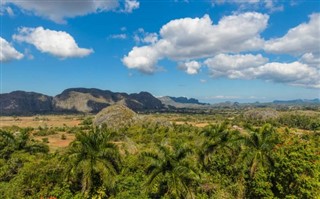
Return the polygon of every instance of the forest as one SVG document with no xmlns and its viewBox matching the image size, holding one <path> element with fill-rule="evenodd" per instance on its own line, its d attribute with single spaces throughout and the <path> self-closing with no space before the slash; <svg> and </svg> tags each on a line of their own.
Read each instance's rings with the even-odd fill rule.
<svg viewBox="0 0 320 199">
<path fill-rule="evenodd" d="M 157 114 L 149 115 L 154 119 L 143 122 L 113 127 L 107 125 L 93 126 L 93 116 L 81 116 L 79 125 L 69 126 L 64 124 L 59 127 L 43 126 L 35 127 L 3 126 L 0 131 L 0 197 L 9 199 L 20 198 L 62 199 L 77 198 L 105 198 L 120 199 L 127 198 L 152 199 L 197 198 L 201 199 L 218 198 L 248 198 L 307 199 L 320 197 L 320 119 L 318 111 L 282 111 L 278 117 L 262 117 L 260 109 L 247 112 L 222 112 L 213 114 Z M 59 135 L 61 140 L 74 137 L 68 146 L 53 150 L 47 137 L 54 134 Z M 160 117 L 167 118 L 171 122 L 163 122 Z"/>
</svg>

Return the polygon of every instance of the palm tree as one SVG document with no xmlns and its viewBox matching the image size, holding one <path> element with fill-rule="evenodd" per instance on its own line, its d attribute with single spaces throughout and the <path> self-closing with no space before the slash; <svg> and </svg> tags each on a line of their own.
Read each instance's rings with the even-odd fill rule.
<svg viewBox="0 0 320 199">
<path fill-rule="evenodd" d="M 9 159 L 12 153 L 16 151 L 23 151 L 27 152 L 31 154 L 39 152 L 42 153 L 47 153 L 49 150 L 48 146 L 42 143 L 37 142 L 30 140 L 30 132 L 26 130 L 22 130 L 21 132 L 12 133 L 4 131 L 0 131 L 0 157 L 7 159 Z"/>
<path fill-rule="evenodd" d="M 204 141 L 200 147 L 198 154 L 199 156 L 199 160 L 206 169 L 207 165 L 211 162 L 211 155 L 218 151 L 220 149 L 228 149 L 224 151 L 232 152 L 232 149 L 233 141 L 236 141 L 236 137 L 232 137 L 235 133 L 235 132 L 228 130 L 226 122 L 221 124 L 215 125 L 210 125 L 205 128 L 200 132 L 204 137 Z"/>
<path fill-rule="evenodd" d="M 80 132 L 76 134 L 76 139 L 70 144 L 66 160 L 69 161 L 68 175 L 69 179 L 77 180 L 81 180 L 81 188 L 82 194 L 86 197 L 90 197 L 93 193 L 93 188 L 100 188 L 104 189 L 112 187 L 114 183 L 114 178 L 119 171 L 120 161 L 120 156 L 119 151 L 116 145 L 111 142 L 112 134 L 107 130 L 93 129 L 88 132 Z"/>
<path fill-rule="evenodd" d="M 247 134 L 242 135 L 242 149 L 239 160 L 245 163 L 248 167 L 250 176 L 253 177 L 258 168 L 262 169 L 267 168 L 273 165 L 273 161 L 271 156 L 271 152 L 275 145 L 279 143 L 278 135 L 273 127 L 269 124 L 265 124 L 264 126 L 259 129 L 255 131 L 251 131 Z"/>
<path fill-rule="evenodd" d="M 195 187 L 199 178 L 196 171 L 187 160 L 187 155 L 192 152 L 190 149 L 177 145 L 173 146 L 157 145 L 157 152 L 145 152 L 141 155 L 149 160 L 146 170 L 146 172 L 149 176 L 146 182 L 146 187 L 151 189 L 155 187 L 158 191 L 157 196 L 167 196 L 171 198 L 194 198 L 191 187 Z"/>
<path fill-rule="evenodd" d="M 14 152 L 15 138 L 13 134 L 12 133 L 0 130 L 0 158 L 9 159 L 11 154 Z"/>
</svg>

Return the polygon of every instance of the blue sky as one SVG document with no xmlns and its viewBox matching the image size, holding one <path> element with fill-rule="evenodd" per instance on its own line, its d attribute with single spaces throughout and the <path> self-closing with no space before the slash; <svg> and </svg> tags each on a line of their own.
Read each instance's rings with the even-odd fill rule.
<svg viewBox="0 0 320 199">
<path fill-rule="evenodd" d="M 234 0 L 190 1 L 178 0 L 159 0 L 155 1 L 139 0 L 77 1 L 3 0 L 1 4 L 0 12 L 1 18 L 0 58 L 1 64 L 1 93 L 19 90 L 33 91 L 53 95 L 60 94 L 65 88 L 76 87 L 98 88 L 129 93 L 147 91 L 156 96 L 184 96 L 197 98 L 206 102 L 235 101 L 243 102 L 270 101 L 277 99 L 320 98 L 320 2 L 316 0 L 305 1 L 250 0 L 246 1 Z"/>
</svg>

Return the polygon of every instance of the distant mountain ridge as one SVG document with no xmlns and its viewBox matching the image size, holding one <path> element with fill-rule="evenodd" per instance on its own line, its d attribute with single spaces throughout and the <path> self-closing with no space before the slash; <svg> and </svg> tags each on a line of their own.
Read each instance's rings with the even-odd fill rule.
<svg viewBox="0 0 320 199">
<path fill-rule="evenodd" d="M 148 92 L 143 92 L 130 94 L 114 92 L 107 90 L 103 90 L 92 88 L 72 88 L 64 90 L 61 94 L 59 94 L 53 97 L 34 92 L 16 91 L 10 93 L 0 94 L 0 115 L 30 115 L 35 114 L 58 113 L 96 113 L 108 106 L 115 104 L 119 104 L 124 105 L 137 112 L 144 111 L 149 111 L 160 110 L 164 108 L 164 105 L 156 98 Z"/>
<path fill-rule="evenodd" d="M 320 99 L 318 98 L 314 98 L 316 99 L 303 99 L 287 100 L 274 100 L 273 103 L 276 104 L 308 104 L 308 103 L 312 104 L 316 103 L 320 103 Z"/>
<path fill-rule="evenodd" d="M 203 103 L 199 102 L 200 101 L 194 98 L 180 97 L 173 97 L 167 96 L 170 98 L 174 101 L 178 103 L 183 103 L 192 104 L 207 105 L 208 105 L 207 103 Z"/>
<path fill-rule="evenodd" d="M 168 108 L 188 108 L 199 109 L 204 108 L 210 106 L 210 104 L 202 103 L 198 100 L 194 98 L 178 97 L 165 96 L 163 97 L 159 97 L 158 99 Z"/>
<path fill-rule="evenodd" d="M 284 100 L 278 100 L 268 103 L 249 103 L 227 102 L 209 105 L 211 104 L 202 103 L 198 100 L 193 98 L 179 97 L 172 97 L 168 96 L 156 98 L 151 94 L 147 92 L 144 92 L 129 94 L 122 92 L 115 92 L 93 88 L 70 88 L 65 90 L 61 93 L 55 96 L 50 96 L 35 92 L 15 91 L 8 93 L 0 94 L 0 115 L 23 115 L 46 114 L 82 113 L 97 113 L 108 106 L 116 104 L 123 105 L 131 109 L 136 112 L 152 112 L 157 111 L 166 112 L 198 112 L 209 111 L 210 109 L 221 108 L 267 107 L 290 106 L 296 105 L 299 106 L 310 106 L 312 107 L 320 105 L 320 100 L 318 99 L 305 100 L 301 99 L 282 101 Z"/>
</svg>

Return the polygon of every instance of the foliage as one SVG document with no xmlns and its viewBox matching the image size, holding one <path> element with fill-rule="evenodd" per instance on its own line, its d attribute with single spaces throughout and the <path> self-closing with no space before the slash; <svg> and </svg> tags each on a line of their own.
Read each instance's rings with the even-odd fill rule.
<svg viewBox="0 0 320 199">
<path fill-rule="evenodd" d="M 141 155 L 146 158 L 149 163 L 146 168 L 146 172 L 149 177 L 145 183 L 147 188 L 154 191 L 155 195 L 162 196 L 172 198 L 194 198 L 194 192 L 193 188 L 197 186 L 199 178 L 197 174 L 197 170 L 191 164 L 187 159 L 188 154 L 192 151 L 190 149 L 180 145 L 167 146 L 165 145 L 157 145 L 157 153 L 151 152 L 145 152 Z"/>
<path fill-rule="evenodd" d="M 161 114 L 154 116 L 160 120 L 162 116 L 175 118 L 177 124 L 145 121 L 110 129 L 103 125 L 95 129 L 90 121 L 93 118 L 85 118 L 81 126 L 54 128 L 41 127 L 37 129 L 13 127 L 3 127 L 0 131 L 0 196 L 5 199 L 18 198 L 110 198 L 114 199 L 131 198 L 139 198 L 143 199 L 152 198 L 236 198 L 240 199 L 245 198 L 320 198 L 320 135 L 318 114 L 297 113 L 288 110 L 278 113 L 277 117 L 269 117 L 262 119 L 249 119 L 241 116 L 243 112 L 234 112 L 228 109 L 224 109 L 220 112 L 209 115 L 190 114 L 183 116 L 175 114 L 171 115 Z M 54 153 L 50 153 L 47 144 L 36 140 L 34 138 L 49 133 L 75 133 L 75 139 L 69 146 Z M 204 127 L 196 127 L 189 123 L 205 121 L 212 123 Z M 68 139 L 74 135 L 68 135 Z"/>
<path fill-rule="evenodd" d="M 85 197 L 92 197 L 96 194 L 99 194 L 100 189 L 104 191 L 112 189 L 114 186 L 114 178 L 119 171 L 120 163 L 120 155 L 117 146 L 111 142 L 112 138 L 112 134 L 108 131 L 103 131 L 100 129 L 93 129 L 88 132 L 80 132 L 76 135 L 76 139 L 71 143 L 66 155 L 67 155 L 66 159 L 69 163 L 68 167 L 66 170 L 68 180 L 71 181 L 71 185 L 80 183 L 81 187 L 81 192 Z M 79 191 L 80 189 L 78 186 L 73 186 L 74 191 Z"/>
</svg>

